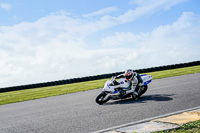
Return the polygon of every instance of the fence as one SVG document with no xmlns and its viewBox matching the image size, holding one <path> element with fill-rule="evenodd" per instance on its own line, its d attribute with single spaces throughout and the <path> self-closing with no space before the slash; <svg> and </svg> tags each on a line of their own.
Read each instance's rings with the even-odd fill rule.
<svg viewBox="0 0 200 133">
<path fill-rule="evenodd" d="M 77 78 L 75 78 L 63 80 L 48 82 L 40 83 L 24 85 L 18 86 L 14 86 L 10 87 L 0 88 L 0 93 L 2 92 L 6 92 L 20 90 L 30 89 L 44 87 L 60 85 L 67 84 L 82 82 L 95 80 L 109 78 L 113 76 L 115 76 L 124 72 L 117 72 L 113 73 L 105 74 L 92 76 Z M 142 69 L 135 70 L 136 72 L 141 73 L 153 72 L 157 71 L 168 70 L 178 68 L 188 67 L 193 66 L 200 65 L 200 61 L 196 61 L 192 62 L 178 64 L 168 65 L 164 66 L 154 67 Z"/>
</svg>

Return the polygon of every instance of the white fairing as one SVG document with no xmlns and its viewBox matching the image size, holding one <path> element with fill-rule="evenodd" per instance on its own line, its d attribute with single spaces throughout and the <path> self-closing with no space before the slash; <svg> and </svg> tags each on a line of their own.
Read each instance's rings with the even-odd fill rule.
<svg viewBox="0 0 200 133">
<path fill-rule="evenodd" d="M 124 89 L 122 88 L 127 89 L 129 87 L 130 87 L 131 84 L 129 80 L 128 82 L 125 78 L 120 78 L 118 81 L 118 83 L 121 83 L 118 85 L 114 85 L 110 84 L 113 82 L 110 80 L 108 80 L 105 84 L 103 90 L 104 88 L 104 91 L 114 92 L 115 90 L 115 88 L 120 88 Z"/>
<path fill-rule="evenodd" d="M 148 85 L 146 84 L 150 83 L 153 78 L 153 76 L 144 74 L 145 75 L 141 75 L 141 77 L 143 80 L 143 85 Z"/>
<path fill-rule="evenodd" d="M 104 84 L 103 92 L 105 92 L 106 96 L 102 99 L 105 101 L 109 99 L 107 98 L 110 98 L 114 100 L 118 98 L 122 98 L 120 96 L 121 94 L 118 88 L 124 89 L 125 90 L 129 90 L 129 89 L 131 86 L 131 82 L 127 80 L 125 79 L 127 78 L 121 78 L 118 80 L 118 84 L 117 81 L 116 82 L 115 78 L 112 78 L 111 80 L 106 81 L 105 86 Z M 145 75 L 141 75 L 142 80 L 143 78 L 143 83 L 141 83 L 141 86 L 144 86 L 150 83 L 153 77 L 154 76 L 143 74 Z M 129 94 L 128 92 L 127 95 Z M 99 102 L 99 99 L 98 100 Z"/>
<path fill-rule="evenodd" d="M 103 91 L 107 91 L 114 92 L 115 90 L 114 91 L 115 86 L 111 86 L 109 85 L 110 83 L 109 79 L 105 84 L 103 89 L 105 90 Z"/>
<path fill-rule="evenodd" d="M 118 85 L 112 85 L 112 81 L 114 81 L 112 79 L 107 81 L 104 86 L 103 90 L 109 92 L 115 92 L 116 91 L 115 88 L 119 88 L 126 89 L 130 87 L 131 86 L 131 82 L 126 80 L 126 78 L 120 78 L 118 81 L 118 83 L 121 83 Z M 154 76 L 148 75 L 141 75 L 141 77 L 143 80 L 143 85 L 146 85 L 150 83 L 153 77 Z"/>
<path fill-rule="evenodd" d="M 127 88 L 131 85 L 130 81 L 128 81 L 124 78 L 120 78 L 118 81 L 119 84 L 120 82 L 120 88 L 126 89 Z"/>
</svg>

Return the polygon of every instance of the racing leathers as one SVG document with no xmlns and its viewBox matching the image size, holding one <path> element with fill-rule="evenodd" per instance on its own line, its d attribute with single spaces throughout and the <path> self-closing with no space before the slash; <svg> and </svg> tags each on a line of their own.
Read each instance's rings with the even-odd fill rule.
<svg viewBox="0 0 200 133">
<path fill-rule="evenodd" d="M 121 95 L 122 95 L 126 93 L 128 94 L 129 93 L 133 93 L 134 95 L 134 97 L 138 97 L 139 86 L 143 84 L 143 81 L 141 77 L 138 73 L 134 72 L 130 78 L 125 80 L 132 82 L 131 83 L 131 85 L 129 89 L 125 90 L 124 89 L 120 91 Z M 121 78 L 125 77 L 126 79 L 125 73 L 121 74 L 115 77 L 117 78 Z"/>
</svg>

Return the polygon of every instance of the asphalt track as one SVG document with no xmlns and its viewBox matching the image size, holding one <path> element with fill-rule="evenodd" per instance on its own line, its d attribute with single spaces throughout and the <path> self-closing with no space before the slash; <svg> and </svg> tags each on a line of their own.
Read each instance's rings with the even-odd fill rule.
<svg viewBox="0 0 200 133">
<path fill-rule="evenodd" d="M 95 99 L 97 95 L 102 91 L 99 89 L 88 91 L 51 97 L 11 104 L 3 105 L 0 106 L 0 133 L 69 133 L 85 133 L 92 132 L 107 128 L 124 124 L 149 118 L 174 112 L 191 108 L 196 107 L 200 105 L 200 73 L 173 77 L 168 78 L 153 80 L 149 87 L 148 91 L 137 101 L 130 100 L 116 101 L 110 101 L 104 105 L 99 105 L 95 103 Z"/>
</svg>

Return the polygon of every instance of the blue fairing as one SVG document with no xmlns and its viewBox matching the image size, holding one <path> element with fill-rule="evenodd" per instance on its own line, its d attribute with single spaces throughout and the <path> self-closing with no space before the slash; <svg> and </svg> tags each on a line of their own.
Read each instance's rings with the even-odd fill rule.
<svg viewBox="0 0 200 133">
<path fill-rule="evenodd" d="M 144 81 L 144 85 L 145 85 L 149 84 L 152 80 L 153 79 L 149 80 L 145 82 Z M 147 74 L 143 74 L 139 76 L 142 76 L 140 77 L 149 76 Z M 152 77 L 152 76 L 151 75 L 151 77 Z"/>
<path fill-rule="evenodd" d="M 153 80 L 149 80 L 149 81 L 144 82 L 144 85 L 150 84 L 149 83 Z"/>
<path fill-rule="evenodd" d="M 113 91 L 115 92 L 111 92 L 113 93 L 111 94 L 118 93 L 118 91 Z"/>
</svg>

